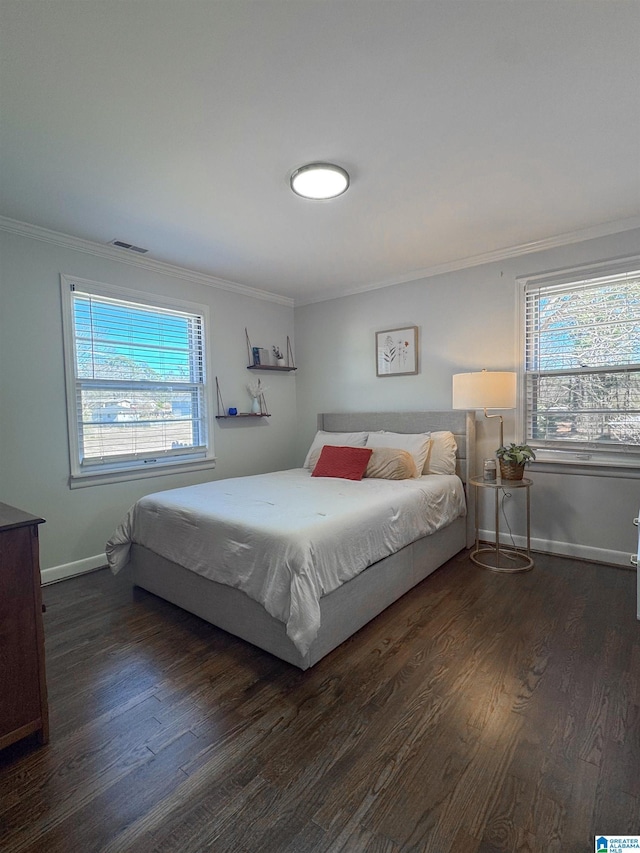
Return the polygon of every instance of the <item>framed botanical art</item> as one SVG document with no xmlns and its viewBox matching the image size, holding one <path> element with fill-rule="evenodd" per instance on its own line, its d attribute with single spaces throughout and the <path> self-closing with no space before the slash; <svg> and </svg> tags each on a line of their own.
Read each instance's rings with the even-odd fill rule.
<svg viewBox="0 0 640 853">
<path fill-rule="evenodd" d="M 375 333 L 376 353 L 376 374 L 378 377 L 418 374 L 418 326 L 413 326 L 380 331 Z"/>
</svg>

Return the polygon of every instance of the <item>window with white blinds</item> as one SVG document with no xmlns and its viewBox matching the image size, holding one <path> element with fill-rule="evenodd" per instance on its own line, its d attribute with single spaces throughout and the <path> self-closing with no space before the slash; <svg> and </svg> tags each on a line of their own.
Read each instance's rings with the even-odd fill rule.
<svg viewBox="0 0 640 853">
<path fill-rule="evenodd" d="M 560 283 L 526 283 L 525 290 L 524 410 L 527 442 L 536 448 L 572 452 L 574 460 L 605 464 L 607 456 L 613 464 L 636 465 L 640 462 L 640 271 L 636 270 Z"/>
<path fill-rule="evenodd" d="M 72 478 L 145 470 L 189 463 L 199 463 L 212 458 L 209 436 L 210 432 L 205 353 L 206 311 L 203 306 L 195 306 L 132 293 L 122 289 L 62 276 L 66 337 L 65 346 L 70 435 Z"/>
</svg>

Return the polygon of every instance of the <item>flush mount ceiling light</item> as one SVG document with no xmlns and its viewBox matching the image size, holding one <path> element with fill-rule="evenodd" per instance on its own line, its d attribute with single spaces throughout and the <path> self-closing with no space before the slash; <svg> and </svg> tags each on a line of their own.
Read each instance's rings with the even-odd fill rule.
<svg viewBox="0 0 640 853">
<path fill-rule="evenodd" d="M 349 186 L 350 181 L 348 173 L 342 168 L 336 165 L 327 163 L 312 163 L 296 169 L 292 174 L 290 180 L 291 189 L 298 195 L 310 199 L 329 199 L 337 197 L 346 191 Z"/>
</svg>

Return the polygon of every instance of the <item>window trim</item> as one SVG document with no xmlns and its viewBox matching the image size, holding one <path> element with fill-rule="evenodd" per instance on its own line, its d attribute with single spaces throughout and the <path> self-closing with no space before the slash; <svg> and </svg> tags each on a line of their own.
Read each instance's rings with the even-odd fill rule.
<svg viewBox="0 0 640 853">
<path fill-rule="evenodd" d="M 640 255 L 635 254 L 532 275 L 516 277 L 516 301 L 518 362 L 518 395 L 516 421 L 517 432 L 526 443 L 526 292 L 528 287 L 539 285 L 550 286 L 568 284 L 577 280 L 603 277 L 621 274 L 640 268 Z M 536 453 L 537 460 L 531 464 L 534 468 L 551 471 L 562 471 L 561 466 L 566 466 L 566 470 L 588 474 L 600 474 L 625 477 L 630 475 L 630 469 L 640 469 L 640 447 L 636 453 L 620 449 L 614 452 L 587 445 L 583 449 L 538 447 L 534 441 L 528 440 Z"/>
<path fill-rule="evenodd" d="M 215 467 L 216 461 L 213 444 L 214 426 L 210 377 L 212 373 L 211 367 L 210 322 L 208 306 L 180 299 L 175 299 L 157 294 L 94 281 L 66 274 L 60 274 L 62 309 L 63 345 L 70 471 L 69 488 L 80 488 L 99 484 L 121 482 L 177 473 L 190 472 Z M 140 460 L 92 465 L 83 468 L 80 461 L 80 440 L 77 422 L 77 386 L 72 291 L 73 284 L 92 295 L 139 304 L 146 307 L 194 313 L 202 316 L 204 349 L 204 389 L 206 412 L 207 443 L 205 452 L 196 458 L 178 460 L 174 459 Z"/>
</svg>

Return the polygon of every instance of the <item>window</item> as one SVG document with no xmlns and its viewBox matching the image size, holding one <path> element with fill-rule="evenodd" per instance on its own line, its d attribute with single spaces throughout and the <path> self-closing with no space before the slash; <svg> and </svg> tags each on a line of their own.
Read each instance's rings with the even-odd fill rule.
<svg viewBox="0 0 640 853">
<path fill-rule="evenodd" d="M 640 271 L 608 272 L 601 270 L 579 280 L 527 281 L 524 287 L 524 412 L 526 441 L 539 450 L 540 461 L 554 460 L 609 465 L 636 466 L 640 464 Z"/>
<path fill-rule="evenodd" d="M 98 481 L 127 479 L 166 472 L 167 466 L 190 465 L 211 466 L 213 461 L 206 378 L 206 308 L 61 276 L 65 338 L 65 358 L 71 463 L 71 480 Z"/>
</svg>

